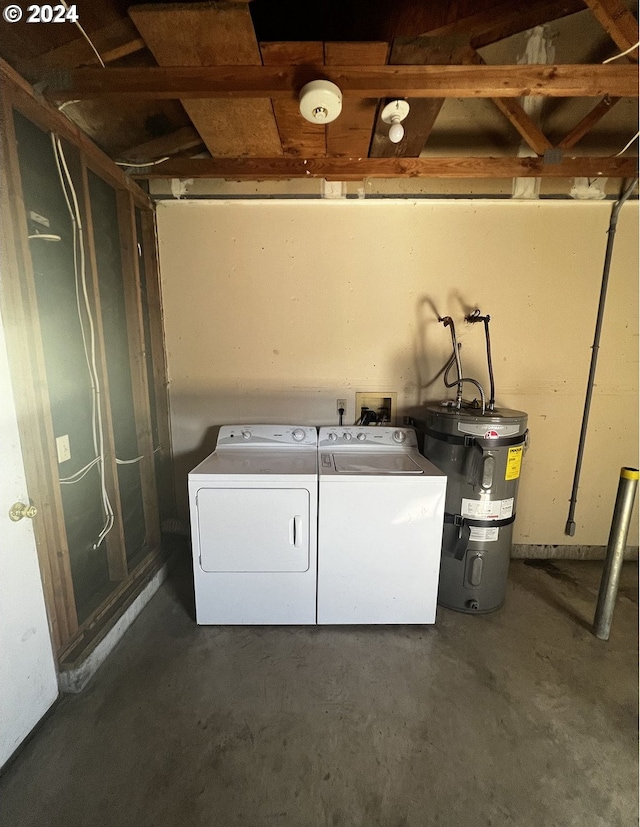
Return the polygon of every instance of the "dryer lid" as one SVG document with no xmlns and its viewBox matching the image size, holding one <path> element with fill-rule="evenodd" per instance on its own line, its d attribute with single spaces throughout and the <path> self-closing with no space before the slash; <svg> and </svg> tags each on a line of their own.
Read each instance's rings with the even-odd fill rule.
<svg viewBox="0 0 640 827">
<path fill-rule="evenodd" d="M 375 475 L 398 474 L 424 474 L 423 470 L 409 455 L 402 453 L 369 452 L 355 451 L 351 453 L 334 453 L 332 457 L 336 472 L 347 474 L 368 474 Z"/>
</svg>

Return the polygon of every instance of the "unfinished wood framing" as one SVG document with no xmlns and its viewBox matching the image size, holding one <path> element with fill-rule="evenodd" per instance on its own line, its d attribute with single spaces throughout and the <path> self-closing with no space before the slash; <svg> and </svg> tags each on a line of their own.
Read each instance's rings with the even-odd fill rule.
<svg viewBox="0 0 640 827">
<path fill-rule="evenodd" d="M 300 115 L 298 99 L 273 100 L 273 108 L 283 152 L 287 156 L 311 158 L 324 156 L 327 150 L 326 141 L 326 128 L 311 123 Z M 261 44 L 262 59 L 265 66 L 291 65 L 292 63 L 319 64 L 324 62 L 324 44 L 320 41 L 310 42 L 271 43 Z"/>
<path fill-rule="evenodd" d="M 569 149 L 575 146 L 593 127 L 598 122 L 619 102 L 620 98 L 612 98 L 606 97 L 595 106 L 557 145 L 558 148 L 565 149 Z"/>
<path fill-rule="evenodd" d="M 364 99 L 346 98 L 343 102 L 340 117 L 327 126 L 327 151 L 329 155 L 347 157 L 366 157 L 369 152 L 372 131 L 376 117 L 377 103 L 375 99 Z M 389 48 L 387 43 L 373 42 L 365 43 L 325 43 L 325 66 L 341 65 L 356 66 L 365 63 L 386 65 Z"/>
<path fill-rule="evenodd" d="M 151 418 L 146 359 L 138 261 L 135 219 L 135 206 L 129 193 L 120 191 L 117 195 L 124 287 L 132 382 L 133 399 L 136 423 L 138 452 L 141 457 L 140 466 L 146 542 L 152 548 L 160 542 L 158 499 L 154 461 L 154 449 L 151 428 Z"/>
<path fill-rule="evenodd" d="M 131 7 L 128 12 L 160 67 L 172 67 L 178 64 L 193 67 L 199 67 L 240 64 L 261 67 L 261 57 L 248 6 L 244 4 L 190 4 L 183 7 L 171 6 L 171 13 L 167 15 L 167 7 L 154 5 Z M 241 154 L 256 155 L 270 154 L 279 155 L 282 151 L 272 107 L 269 100 L 228 100 L 210 101 L 200 96 L 200 100 L 183 100 L 183 105 L 207 148 L 213 155 L 226 156 Z M 167 68 L 170 75 L 174 68 Z"/>
<path fill-rule="evenodd" d="M 602 26 L 622 52 L 632 49 L 627 56 L 630 60 L 638 62 L 638 24 L 633 15 L 621 0 L 584 0 L 585 3 Z"/>
<path fill-rule="evenodd" d="M 24 209 L 11 102 L 6 85 L 0 82 L 0 171 L 0 230 L 1 234 L 0 263 L 2 274 L 0 281 L 0 302 L 14 388 L 14 396 L 30 498 L 39 510 L 33 525 L 53 645 L 58 649 L 77 632 L 78 624 L 73 598 L 73 589 L 58 477 L 57 464 L 45 447 L 52 444 L 54 440 L 42 346 L 39 340 L 33 341 L 28 332 L 39 327 L 31 258 L 24 218 Z"/>
<path fill-rule="evenodd" d="M 0 68 L 0 162 L 2 169 L 0 192 L 0 216 L 2 223 L 0 302 L 5 329 L 29 494 L 38 510 L 34 528 L 53 643 L 61 662 L 70 652 L 81 653 L 87 644 L 100 638 L 134 598 L 152 571 L 162 562 L 153 449 L 150 426 L 150 403 L 146 378 L 139 283 L 137 276 L 137 242 L 135 232 L 135 207 L 153 220 L 153 206 L 139 186 L 121 172 L 97 147 L 60 113 L 36 99 L 28 86 L 3 64 Z M 104 398 L 102 413 L 105 431 L 109 497 L 117 520 L 114 529 L 106 536 L 109 575 L 115 585 L 80 623 L 78 618 L 61 495 L 60 478 L 35 289 L 13 115 L 16 110 L 45 133 L 52 131 L 79 149 L 77 159 L 71 163 L 83 219 L 87 268 L 97 337 L 96 352 Z M 127 563 L 121 519 L 113 434 L 108 397 L 109 382 L 103 343 L 98 271 L 88 179 L 88 167 L 114 189 L 118 205 L 119 227 L 123 243 L 123 276 L 137 439 L 146 456 L 142 478 L 148 553 L 133 565 Z M 150 305 L 150 316 L 156 325 L 161 326 L 158 278 L 155 259 L 150 255 L 146 275 L 148 285 L 155 288 Z M 158 421 L 168 436 L 168 409 L 166 402 L 158 413 Z M 165 441 L 167 463 L 171 463 L 169 436 Z"/>
<path fill-rule="evenodd" d="M 316 177 L 331 180 L 361 180 L 365 178 L 463 178 L 568 177 L 636 177 L 638 158 L 613 157 L 609 158 L 565 157 L 559 164 L 545 164 L 543 159 L 538 157 L 497 158 L 439 157 L 435 158 L 364 158 L 346 159 L 336 158 L 314 159 L 275 158 L 255 159 L 189 159 L 168 161 L 147 171 L 135 174 L 139 178 L 221 178 L 231 180 L 260 180 Z"/>
<path fill-rule="evenodd" d="M 105 64 L 137 52 L 145 48 L 145 43 L 131 20 L 124 18 L 91 33 L 91 40 Z M 99 65 L 99 61 L 95 53 L 85 38 L 80 35 L 77 39 L 51 50 L 36 58 L 25 60 L 20 69 L 27 78 L 40 70 L 85 65 Z"/>
<path fill-rule="evenodd" d="M 182 66 L 142 68 L 74 69 L 49 74 L 44 77 L 46 95 L 49 100 L 60 102 L 77 99 L 102 98 L 125 100 L 199 99 L 208 98 L 230 99 L 253 98 L 290 99 L 297 96 L 303 85 L 310 80 L 322 77 L 338 85 L 344 98 L 420 97 L 425 98 L 461 97 L 482 98 L 535 96 L 556 97 L 590 97 L 617 96 L 638 97 L 638 74 L 635 66 L 615 64 L 567 65 L 433 66 L 247 66 Z M 253 122 L 258 132 L 263 120 L 254 116 Z"/>
<path fill-rule="evenodd" d="M 160 289 L 157 244 L 157 237 L 155 229 L 155 214 L 149 210 L 140 210 L 141 236 L 140 240 L 145 271 L 145 282 L 149 307 L 157 308 L 159 312 L 149 313 L 148 318 L 153 374 L 154 400 L 157 418 L 157 434 L 158 444 L 154 446 L 154 454 L 158 459 L 159 472 L 156 476 L 158 492 L 160 519 L 170 517 L 175 511 L 175 496 L 169 412 L 168 376 L 162 316 L 162 301 Z"/>
</svg>

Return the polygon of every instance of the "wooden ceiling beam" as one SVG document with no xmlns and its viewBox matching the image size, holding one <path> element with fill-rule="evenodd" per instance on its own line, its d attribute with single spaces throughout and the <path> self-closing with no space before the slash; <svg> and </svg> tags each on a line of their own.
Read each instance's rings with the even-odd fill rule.
<svg viewBox="0 0 640 827">
<path fill-rule="evenodd" d="M 513 98 L 496 97 L 491 100 L 518 132 L 527 144 L 536 154 L 541 155 L 547 150 L 553 148 L 551 143 L 519 102 Z M 471 62 L 476 65 L 486 65 L 484 60 L 478 52 L 474 51 Z"/>
<path fill-rule="evenodd" d="M 621 99 L 606 97 L 595 106 L 557 145 L 557 148 L 563 149 L 570 149 L 576 145 L 613 107 Z"/>
<path fill-rule="evenodd" d="M 537 2 L 525 2 L 509 3 L 505 6 L 493 8 L 478 19 L 471 31 L 471 44 L 474 48 L 478 49 L 540 25 L 553 21 L 584 10 L 584 0 L 544 0 Z"/>
<path fill-rule="evenodd" d="M 224 158 L 171 160 L 131 175 L 137 179 L 158 178 L 218 178 L 230 180 L 261 180 L 307 178 L 323 178 L 337 180 L 361 180 L 365 178 L 452 178 L 577 177 L 601 177 L 630 178 L 637 175 L 638 158 L 620 157 L 595 158 L 591 157 L 565 157 L 559 164 L 545 164 L 542 158 L 439 157 L 435 158 L 314 158 L 304 159 L 285 157 L 270 158 Z"/>
<path fill-rule="evenodd" d="M 373 157 L 419 157 L 430 135 L 444 102 L 444 97 L 427 99 L 409 98 L 410 110 L 404 122 L 405 135 L 399 143 L 392 143 L 388 138 L 389 124 L 382 121 L 381 114 L 385 101 L 381 101 L 377 117 L 369 155 Z M 469 62 L 471 51 L 468 40 L 468 35 L 445 35 L 437 37 L 398 38 L 394 41 L 389 62 L 392 65 L 448 65 Z"/>
<path fill-rule="evenodd" d="M 303 118 L 300 112 L 297 100 L 293 99 L 273 100 L 273 110 L 284 155 L 298 157 L 323 157 L 326 153 L 326 129 L 322 129 Z M 272 66 L 287 65 L 294 63 L 311 63 L 316 64 L 324 62 L 324 44 L 320 41 L 288 41 L 290 42 L 259 43 L 263 64 Z"/>
<path fill-rule="evenodd" d="M 142 50 L 147 46 L 130 18 L 123 18 L 96 31 L 90 33 L 91 40 L 103 61 L 108 63 Z M 98 59 L 85 38 L 81 36 L 35 58 L 27 59 L 17 68 L 26 77 L 33 77 L 37 73 L 47 69 L 60 68 L 70 68 L 79 66 L 100 64 Z"/>
<path fill-rule="evenodd" d="M 375 126 L 377 111 L 377 99 L 361 99 L 346 97 L 343 101 L 341 114 L 337 119 L 327 125 L 327 153 L 332 156 L 355 157 L 368 157 L 372 132 Z M 389 44 L 385 42 L 368 42 L 354 43 L 326 42 L 325 47 L 325 66 L 350 65 L 356 66 L 365 64 L 386 65 L 389 53 Z"/>
<path fill-rule="evenodd" d="M 212 67 L 223 66 L 233 74 L 240 68 L 263 68 L 261 55 L 249 9 L 247 4 L 222 2 L 218 3 L 149 4 L 129 7 L 129 14 L 161 69 L 156 70 L 170 76 L 182 70 L 172 68 L 178 64 L 195 72 L 215 71 Z M 266 99 L 251 101 L 233 95 L 214 101 L 207 95 L 178 96 L 211 155 L 232 157 L 245 154 L 258 157 L 282 154 L 282 149 L 271 102 Z M 135 75 L 146 71 L 137 67 L 131 71 Z"/>
<path fill-rule="evenodd" d="M 640 39 L 639 34 L 638 24 L 634 17 L 621 0 L 584 0 L 585 3 L 602 26 L 622 52 L 636 45 Z M 626 56 L 631 60 L 638 62 L 638 49 L 636 48 Z"/>
<path fill-rule="evenodd" d="M 289 99 L 298 94 L 301 87 L 311 79 L 324 78 L 338 84 L 344 97 L 371 98 L 389 97 L 428 98 L 455 97 L 478 98 L 536 96 L 561 97 L 638 97 L 638 72 L 632 65 L 526 65 L 472 66 L 337 66 L 180 66 L 165 67 L 56 70 L 43 76 L 46 97 L 57 102 L 76 99 L 105 98 L 120 100 L 160 99 L 255 98 Z"/>
<path fill-rule="evenodd" d="M 185 126 L 169 134 L 155 138 L 122 151 L 120 157 L 129 162 L 149 162 L 168 155 L 173 155 L 200 147 L 203 143 L 201 136 L 193 126 Z"/>
</svg>

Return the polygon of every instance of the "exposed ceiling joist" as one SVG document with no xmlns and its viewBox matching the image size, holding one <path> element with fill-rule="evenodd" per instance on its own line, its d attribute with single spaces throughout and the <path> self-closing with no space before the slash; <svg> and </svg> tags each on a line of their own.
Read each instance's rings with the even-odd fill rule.
<svg viewBox="0 0 640 827">
<path fill-rule="evenodd" d="M 552 144 L 543 133 L 539 127 L 516 99 L 503 97 L 493 97 L 492 101 L 514 127 L 532 150 L 541 155 L 547 150 L 552 148 Z M 475 65 L 486 65 L 484 59 L 474 50 L 471 62 Z"/>
<path fill-rule="evenodd" d="M 261 55 L 247 4 L 225 3 L 190 3 L 182 5 L 161 6 L 147 5 L 130 7 L 129 14 L 164 73 L 170 75 L 181 70 L 172 68 L 177 65 L 192 67 L 194 72 L 203 71 L 205 67 L 225 66 L 233 72 L 237 63 L 239 68 L 263 68 Z M 180 100 L 211 154 L 219 156 L 282 154 L 282 148 L 270 100 L 248 101 L 236 96 L 225 96 L 225 100 L 211 101 L 208 96 L 178 95 Z M 134 69 L 134 75 L 145 70 Z"/>
<path fill-rule="evenodd" d="M 186 126 L 169 134 L 145 142 L 122 152 L 120 157 L 131 162 L 147 162 L 152 159 L 175 154 L 195 149 L 203 144 L 202 138 L 195 128 L 191 126 Z"/>
<path fill-rule="evenodd" d="M 91 40 L 103 61 L 108 63 L 145 49 L 145 42 L 131 20 L 127 18 L 123 18 L 91 34 Z M 70 42 L 49 51 L 34 59 L 25 60 L 23 65 L 19 67 L 24 74 L 32 77 L 36 73 L 45 69 L 74 67 L 99 63 L 97 56 L 85 38 L 80 36 Z"/>
<path fill-rule="evenodd" d="M 427 142 L 444 102 L 444 97 L 426 99 L 412 98 L 408 100 L 410 107 L 409 112 L 404 122 L 405 134 L 400 143 L 393 143 L 388 140 L 389 124 L 382 121 L 381 113 L 384 105 L 384 100 L 380 104 L 369 155 L 373 157 L 418 157 Z M 467 62 L 472 52 L 467 35 L 452 34 L 437 37 L 399 38 L 394 41 L 389 61 L 390 65 L 438 65 L 461 64 Z"/>
<path fill-rule="evenodd" d="M 638 72 L 633 65 L 598 65 L 426 66 L 217 66 L 213 67 L 193 66 L 59 70 L 45 75 L 46 97 L 57 102 L 76 99 L 99 98 L 160 100 L 164 99 L 255 98 L 289 99 L 309 80 L 323 77 L 337 84 L 345 97 L 369 98 L 392 97 L 440 98 L 445 97 L 480 98 L 535 96 L 562 97 L 638 97 Z"/>
<path fill-rule="evenodd" d="M 638 43 L 638 24 L 634 17 L 621 0 L 583 0 L 622 52 L 630 49 Z M 629 60 L 638 61 L 638 49 L 636 48 L 628 53 Z"/>
<path fill-rule="evenodd" d="M 595 125 L 598 122 L 620 101 L 620 98 L 612 98 L 606 97 L 595 106 L 556 146 L 561 149 L 569 149 L 576 145 Z"/>
<path fill-rule="evenodd" d="M 471 45 L 478 49 L 540 25 L 553 21 L 584 10 L 585 6 L 583 0 L 545 0 L 538 2 L 514 2 L 508 3 L 500 9 L 492 9 L 489 13 L 485 13 L 486 20 L 482 23 L 478 19 L 472 29 Z"/>
<path fill-rule="evenodd" d="M 495 178 L 534 177 L 610 177 L 625 178 L 637 175 L 637 158 L 563 158 L 559 164 L 545 164 L 542 158 L 471 158 L 467 157 L 427 158 L 318 158 L 303 159 L 281 157 L 277 158 L 209 159 L 174 159 L 133 175 L 137 178 L 218 178 L 232 180 L 260 180 L 315 177 L 331 180 L 361 180 L 368 178 L 418 177 L 423 178 Z"/>
</svg>

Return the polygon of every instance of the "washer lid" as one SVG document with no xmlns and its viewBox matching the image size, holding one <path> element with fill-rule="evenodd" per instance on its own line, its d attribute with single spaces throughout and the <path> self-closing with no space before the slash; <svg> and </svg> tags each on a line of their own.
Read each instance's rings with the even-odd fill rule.
<svg viewBox="0 0 640 827">
<path fill-rule="evenodd" d="M 333 461 L 336 472 L 347 474 L 370 474 L 374 475 L 391 474 L 424 474 L 423 470 L 409 455 L 402 453 L 367 452 L 356 451 L 352 452 L 336 453 L 332 454 Z"/>
</svg>

